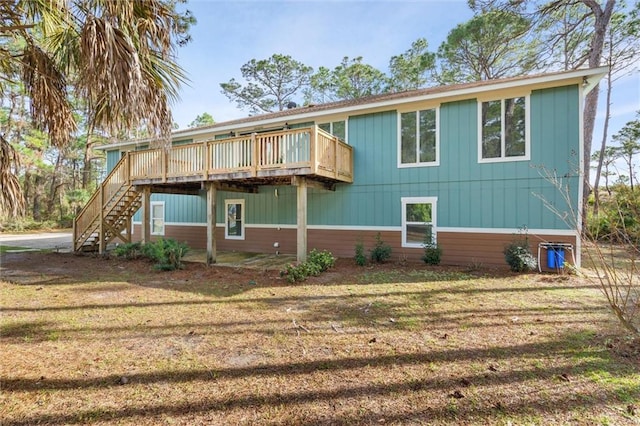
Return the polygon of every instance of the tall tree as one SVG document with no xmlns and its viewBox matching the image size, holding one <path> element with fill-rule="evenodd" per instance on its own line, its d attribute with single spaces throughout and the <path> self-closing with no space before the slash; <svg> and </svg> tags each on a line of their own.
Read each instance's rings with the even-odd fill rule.
<svg viewBox="0 0 640 426">
<path fill-rule="evenodd" d="M 209 112 L 204 112 L 196 117 L 187 127 L 192 128 L 204 126 L 215 124 L 215 121 L 211 114 L 207 113 Z"/>
<path fill-rule="evenodd" d="M 262 60 L 252 59 L 241 67 L 242 76 L 247 82 L 244 86 L 233 78 L 227 82 L 220 84 L 223 93 L 241 109 L 247 108 L 253 114 L 283 110 L 289 103 L 294 101 L 296 95 L 301 94 L 309 83 L 313 69 L 287 55 L 275 54 L 269 58 Z"/>
<path fill-rule="evenodd" d="M 628 15 L 617 11 L 612 15 L 605 42 L 603 55 L 604 61 L 608 66 L 605 96 L 606 96 L 604 122 L 600 146 L 598 152 L 595 180 L 593 188 L 595 200 L 594 205 L 594 213 L 598 213 L 599 201 L 599 185 L 606 154 L 607 143 L 609 136 L 608 132 L 610 119 L 611 99 L 614 81 L 627 74 L 638 66 L 636 59 L 640 52 L 640 33 L 638 29 L 640 22 L 633 14 Z M 640 7 L 640 3 L 636 3 L 636 12 Z"/>
<path fill-rule="evenodd" d="M 395 92 L 417 89 L 425 86 L 431 77 L 427 75 L 435 70 L 435 53 L 428 51 L 428 43 L 426 39 L 420 38 L 412 43 L 411 48 L 404 53 L 391 58 L 389 64 L 390 78 L 390 85 L 389 90 Z"/>
<path fill-rule="evenodd" d="M 185 80 L 184 73 L 174 60 L 175 47 L 188 41 L 188 28 L 194 21 L 189 12 L 181 13 L 176 11 L 177 0 L 145 0 L 123 1 L 97 0 L 75 0 L 61 1 L 36 0 L 32 1 L 0 1 L 0 33 L 2 41 L 0 48 L 0 71 L 4 77 L 0 84 L 22 82 L 29 101 L 31 118 L 48 134 L 49 142 L 55 146 L 64 147 L 77 127 L 67 91 L 70 87 L 87 100 L 90 123 L 111 130 L 138 126 L 143 122 L 151 134 L 166 142 L 170 139 L 171 124 L 170 101 L 176 98 L 179 85 Z M 4 178 L 15 165 L 7 160 L 14 157 L 2 155 L 0 166 L 0 177 Z M 8 139 L 3 136 L 0 140 L 3 152 L 13 150 Z M 2 196 L 21 196 L 14 191 L 8 194 L 4 180 Z M 0 206 L 9 205 L 5 201 Z"/>
<path fill-rule="evenodd" d="M 632 192 L 634 191 L 635 169 L 634 159 L 636 155 L 640 154 L 640 110 L 636 114 L 637 118 L 625 124 L 625 125 L 618 133 L 613 136 L 613 140 L 618 144 L 616 151 L 626 164 L 629 175 L 630 188 Z"/>
<path fill-rule="evenodd" d="M 468 21 L 457 26 L 449 32 L 446 40 L 440 46 L 438 52 L 439 68 L 438 81 L 443 84 L 494 79 L 527 73 L 537 66 L 539 54 L 535 40 L 527 36 L 531 26 L 530 20 L 519 14 L 511 11 L 495 9 L 480 12 Z"/>
<path fill-rule="evenodd" d="M 307 92 L 305 97 L 307 102 L 328 102 L 342 100 L 355 99 L 367 96 L 383 93 L 390 87 L 390 82 L 388 77 L 384 73 L 372 66 L 362 62 L 363 58 L 359 57 L 351 59 L 345 56 L 339 65 L 332 70 L 324 67 L 320 67 L 317 73 L 311 77 L 310 88 Z"/>
</svg>

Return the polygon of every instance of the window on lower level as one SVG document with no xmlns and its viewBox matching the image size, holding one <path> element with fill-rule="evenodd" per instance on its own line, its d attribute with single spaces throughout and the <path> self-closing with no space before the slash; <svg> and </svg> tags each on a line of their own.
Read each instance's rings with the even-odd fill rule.
<svg viewBox="0 0 640 426">
<path fill-rule="evenodd" d="M 226 217 L 225 222 L 225 239 L 237 239 L 244 240 L 244 223 L 245 225 L 244 216 L 244 200 L 225 200 L 225 213 Z"/>
<path fill-rule="evenodd" d="M 423 247 L 425 243 L 436 243 L 436 209 L 437 197 L 405 197 L 401 199 L 402 203 L 402 246 L 419 248 Z"/>
<path fill-rule="evenodd" d="M 163 200 L 158 202 L 151 202 L 151 213 L 150 218 L 151 224 L 151 235 L 165 235 L 165 206 Z"/>
<path fill-rule="evenodd" d="M 343 121 L 338 121 L 327 123 L 322 123 L 318 125 L 321 129 L 333 135 L 346 142 L 346 121 L 342 120 Z"/>
<path fill-rule="evenodd" d="M 479 162 L 524 160 L 529 158 L 528 142 L 528 97 L 519 97 L 481 102 L 479 109 L 480 140 L 479 145 Z"/>
<path fill-rule="evenodd" d="M 438 108 L 434 108 L 424 110 L 400 113 L 400 122 L 398 155 L 399 159 L 398 164 L 399 167 L 431 165 L 438 165 L 439 160 L 438 145 Z"/>
</svg>

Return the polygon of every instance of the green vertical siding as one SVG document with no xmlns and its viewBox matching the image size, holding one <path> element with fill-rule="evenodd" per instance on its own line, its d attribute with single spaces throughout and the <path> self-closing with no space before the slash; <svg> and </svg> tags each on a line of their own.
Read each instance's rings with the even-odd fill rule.
<svg viewBox="0 0 640 426">
<path fill-rule="evenodd" d="M 106 168 L 107 174 L 111 172 L 120 159 L 121 158 L 121 154 L 119 150 L 114 150 L 110 151 L 106 151 Z"/>
<path fill-rule="evenodd" d="M 369 114 L 350 116 L 348 120 L 348 141 L 354 148 L 354 184 L 337 184 L 336 191 L 308 189 L 308 223 L 312 225 L 343 226 L 401 226 L 401 197 L 438 197 L 438 227 L 517 228 L 523 226 L 540 229 L 566 229 L 570 227 L 543 205 L 539 197 L 543 197 L 560 210 L 568 210 L 560 192 L 540 175 L 540 165 L 562 177 L 570 187 L 573 203 L 577 203 L 578 186 L 579 94 L 577 86 L 534 91 L 530 97 L 530 160 L 499 163 L 478 163 L 478 102 L 474 99 L 445 103 L 440 106 L 440 166 L 397 168 L 397 136 L 398 116 L 395 110 Z M 224 199 L 245 199 L 246 224 L 296 224 L 296 188 L 288 186 L 261 187 L 257 195 L 218 191 L 217 222 L 224 222 Z M 200 196 L 153 195 L 153 200 L 166 200 L 166 222 L 204 223 L 206 219 L 206 195 L 203 191 Z M 113 154 L 107 153 L 109 165 Z"/>
</svg>

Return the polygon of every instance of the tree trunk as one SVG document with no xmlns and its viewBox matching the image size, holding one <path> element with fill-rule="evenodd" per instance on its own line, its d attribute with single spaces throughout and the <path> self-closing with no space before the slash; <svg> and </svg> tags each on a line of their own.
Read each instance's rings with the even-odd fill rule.
<svg viewBox="0 0 640 426">
<path fill-rule="evenodd" d="M 37 173 L 34 177 L 34 183 L 32 211 L 32 216 L 34 221 L 38 222 L 42 220 L 41 208 L 42 200 L 42 189 L 44 182 L 44 180 L 42 176 Z"/>
<path fill-rule="evenodd" d="M 604 159 L 607 139 L 608 137 L 608 127 L 610 118 L 612 83 L 612 73 L 611 64 L 609 64 L 610 67 L 608 72 L 607 89 L 606 95 L 607 97 L 605 118 L 601 143 L 598 160 L 598 162 L 594 184 L 594 215 L 597 215 L 599 210 L 599 185 Z"/>
<path fill-rule="evenodd" d="M 587 96 L 585 100 L 583 120 L 584 118 L 584 140 L 583 163 L 583 195 L 582 222 L 584 230 L 586 222 L 586 208 L 590 191 L 589 179 L 590 173 L 590 161 L 594 127 L 598 104 L 599 92 L 599 83 Z M 607 0 L 604 9 L 600 5 L 596 0 L 582 0 L 582 3 L 586 5 L 593 12 L 595 20 L 594 31 L 590 44 L 589 63 L 589 67 L 594 68 L 600 66 L 605 37 L 616 0 Z"/>
<path fill-rule="evenodd" d="M 47 201 L 47 210 L 48 215 L 52 215 L 54 211 L 54 207 L 57 200 L 57 196 L 58 190 L 62 183 L 60 183 L 60 176 L 62 176 L 62 167 L 64 163 L 64 152 L 60 150 L 57 157 L 55 166 L 51 181 L 49 188 L 49 193 Z"/>
<path fill-rule="evenodd" d="M 87 190 L 91 178 L 92 168 L 92 147 L 93 143 L 92 139 L 94 128 L 92 122 L 87 130 L 86 144 L 84 151 L 83 165 L 82 180 L 82 189 Z"/>
</svg>

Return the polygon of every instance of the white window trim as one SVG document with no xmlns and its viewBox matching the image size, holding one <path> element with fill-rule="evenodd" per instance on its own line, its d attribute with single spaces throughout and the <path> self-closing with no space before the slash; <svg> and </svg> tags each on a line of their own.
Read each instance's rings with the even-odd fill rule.
<svg viewBox="0 0 640 426">
<path fill-rule="evenodd" d="M 477 115 L 478 137 L 478 163 L 497 163 L 502 162 L 529 161 L 531 154 L 530 142 L 531 122 L 530 94 L 521 94 L 519 95 L 507 96 L 500 98 L 482 99 L 478 99 Z M 525 97 L 525 155 L 516 157 L 508 157 L 488 158 L 486 159 L 482 157 L 482 133 L 483 129 L 482 122 L 482 105 L 484 102 L 501 101 L 501 150 L 505 153 L 505 133 L 504 129 L 505 123 L 504 117 L 505 99 L 514 99 L 512 98 Z"/>
<path fill-rule="evenodd" d="M 165 234 L 165 226 L 166 222 L 165 217 L 166 217 L 165 212 L 165 201 L 151 201 L 150 204 L 150 229 L 151 235 L 155 235 L 164 236 Z M 154 220 L 159 218 L 154 217 L 154 206 L 162 206 L 162 230 L 159 232 L 154 232 L 154 228 L 153 224 Z"/>
<path fill-rule="evenodd" d="M 406 227 L 407 225 L 406 216 L 406 208 L 407 204 L 432 204 L 432 221 L 431 223 L 432 227 L 433 243 L 437 243 L 437 197 L 401 197 L 401 203 L 402 207 L 401 211 L 402 217 L 402 227 L 401 231 L 402 237 L 401 241 L 403 248 L 423 248 L 424 243 L 407 243 Z"/>
<path fill-rule="evenodd" d="M 397 114 L 397 168 L 431 167 L 440 165 L 440 109 L 439 105 L 434 107 L 420 108 L 421 109 L 406 111 L 398 111 Z M 436 135 L 435 148 L 435 161 L 431 162 L 402 163 L 402 128 L 401 115 L 404 114 L 414 112 L 416 115 L 416 121 L 418 121 L 417 114 L 421 111 L 428 110 L 430 109 L 435 109 L 436 115 L 436 126 L 435 131 Z M 420 130 L 419 126 L 416 126 L 416 142 L 417 140 L 416 149 L 419 151 Z M 417 153 L 417 158 L 419 158 L 419 152 Z"/>
<path fill-rule="evenodd" d="M 348 143 L 348 119 L 335 119 L 337 120 L 326 121 L 321 123 L 317 123 L 318 127 L 321 125 L 328 124 L 329 126 L 329 133 L 335 136 L 333 132 L 333 123 L 343 121 L 345 124 L 345 137 L 343 143 L 344 141 L 347 145 Z"/>
<path fill-rule="evenodd" d="M 245 199 L 226 199 L 225 202 L 224 219 L 225 239 L 236 240 L 245 240 L 245 232 L 246 228 L 245 223 Z M 229 225 L 227 214 L 228 210 L 228 206 L 232 204 L 241 204 L 241 236 L 229 235 L 228 231 L 229 229 L 228 225 Z"/>
</svg>

